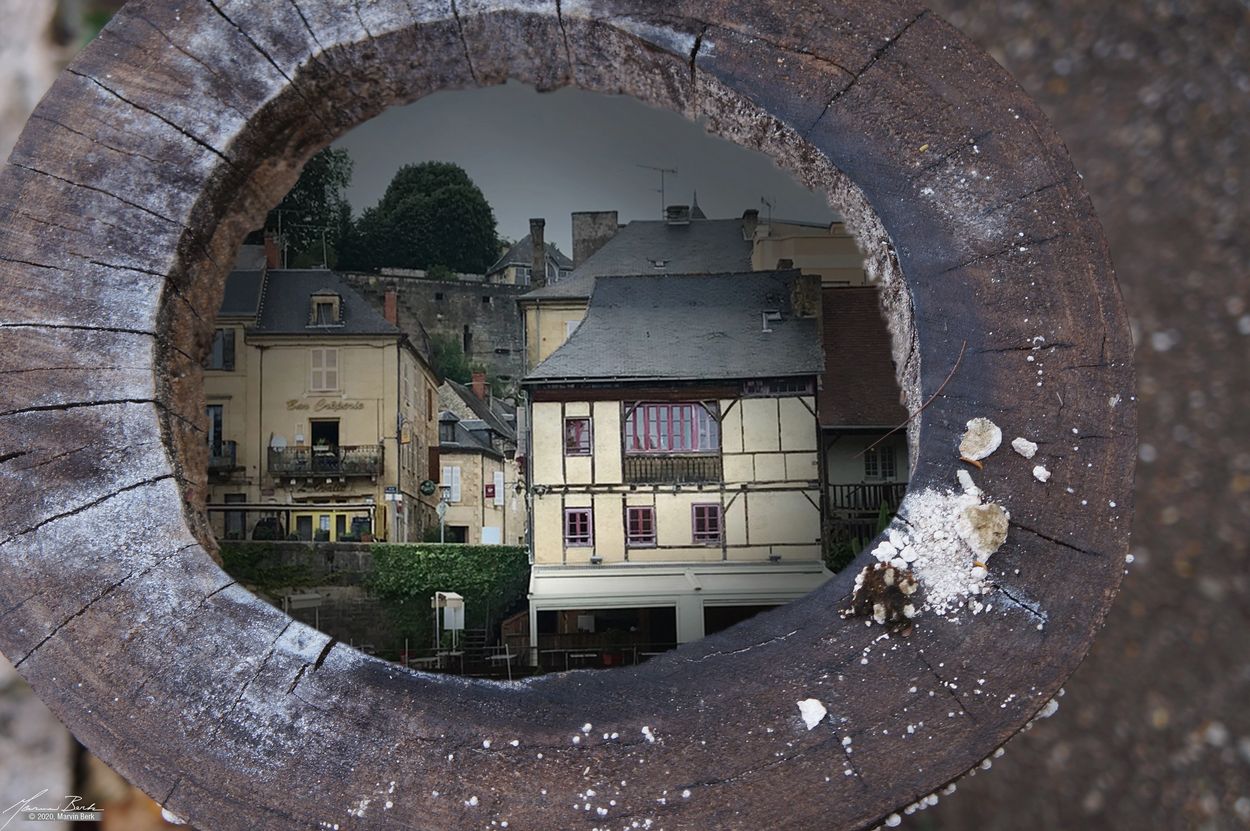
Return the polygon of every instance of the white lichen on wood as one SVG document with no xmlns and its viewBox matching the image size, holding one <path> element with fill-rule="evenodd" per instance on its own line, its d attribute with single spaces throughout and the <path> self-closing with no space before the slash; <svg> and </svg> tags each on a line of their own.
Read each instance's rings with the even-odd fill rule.
<svg viewBox="0 0 1250 831">
<path fill-rule="evenodd" d="M 966 430 L 961 439 L 959 450 L 961 458 L 971 461 L 978 461 L 984 459 L 996 451 L 1001 444 L 1002 438 L 1001 428 L 988 419 L 980 417 L 967 421 Z"/>
</svg>

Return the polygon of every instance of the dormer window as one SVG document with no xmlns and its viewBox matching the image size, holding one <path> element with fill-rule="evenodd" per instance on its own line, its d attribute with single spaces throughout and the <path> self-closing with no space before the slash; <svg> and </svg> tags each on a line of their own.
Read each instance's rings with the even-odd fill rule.
<svg viewBox="0 0 1250 831">
<path fill-rule="evenodd" d="M 337 294 L 325 292 L 311 295 L 309 326 L 334 326 L 341 325 L 341 297 Z"/>
</svg>

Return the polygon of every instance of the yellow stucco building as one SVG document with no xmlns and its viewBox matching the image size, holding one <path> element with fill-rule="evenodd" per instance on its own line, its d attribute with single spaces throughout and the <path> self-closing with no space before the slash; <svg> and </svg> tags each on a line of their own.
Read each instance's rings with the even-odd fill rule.
<svg viewBox="0 0 1250 831">
<path fill-rule="evenodd" d="M 599 277 L 582 325 L 524 379 L 529 399 L 529 482 L 534 565 L 530 598 L 530 642 L 541 652 L 588 648 L 620 640 L 661 648 L 695 639 L 804 594 L 830 577 L 822 562 L 820 429 L 816 407 L 817 380 L 821 370 L 819 280 L 793 272 Z"/>
<path fill-rule="evenodd" d="M 210 470 L 209 515 L 218 538 L 329 540 L 373 538 L 395 541 L 416 540 L 433 521 L 437 494 L 421 494 L 421 484 L 430 478 L 430 449 L 438 444 L 436 379 L 423 352 L 333 272 L 272 270 L 261 265 L 237 270 L 229 276 L 205 375 Z"/>
</svg>

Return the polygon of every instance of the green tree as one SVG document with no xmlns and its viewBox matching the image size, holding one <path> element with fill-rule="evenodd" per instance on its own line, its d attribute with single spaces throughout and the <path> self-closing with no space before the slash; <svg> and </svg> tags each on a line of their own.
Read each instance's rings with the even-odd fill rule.
<svg viewBox="0 0 1250 831">
<path fill-rule="evenodd" d="M 280 233 L 285 245 L 288 264 L 323 264 L 323 259 L 335 261 L 330 249 L 338 250 L 344 230 L 344 216 L 350 221 L 351 210 L 343 193 L 351 180 L 353 163 L 346 149 L 325 148 L 311 158 L 305 166 L 296 184 L 266 219 L 265 230 Z"/>
<path fill-rule="evenodd" d="M 471 368 L 459 338 L 449 334 L 432 334 L 430 338 L 433 368 L 440 378 L 454 380 L 463 384 L 471 383 Z"/>
<path fill-rule="evenodd" d="M 426 162 L 402 167 L 395 175 L 377 206 L 364 212 L 356 223 L 346 266 L 360 270 L 375 270 L 384 266 L 428 270 L 440 266 L 454 272 L 483 273 L 497 259 L 499 242 L 494 213 L 482 192 L 459 165 L 442 162 Z"/>
</svg>

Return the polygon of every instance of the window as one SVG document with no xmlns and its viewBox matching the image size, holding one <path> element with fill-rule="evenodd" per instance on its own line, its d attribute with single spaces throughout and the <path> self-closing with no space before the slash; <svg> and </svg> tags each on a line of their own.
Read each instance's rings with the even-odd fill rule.
<svg viewBox="0 0 1250 831">
<path fill-rule="evenodd" d="M 208 370 L 233 371 L 235 367 L 235 330 L 231 328 L 221 328 L 216 330 L 214 336 L 207 366 Z"/>
<path fill-rule="evenodd" d="M 338 380 L 337 348 L 314 348 L 310 350 L 311 356 L 311 367 L 310 390 L 316 392 L 324 392 L 337 391 L 339 387 Z"/>
<path fill-rule="evenodd" d="M 655 546 L 657 541 L 655 517 L 655 509 L 651 506 L 631 507 L 626 507 L 626 544 L 633 547 L 640 547 Z"/>
<path fill-rule="evenodd" d="M 864 452 L 865 479 L 878 479 L 893 480 L 896 475 L 895 456 L 893 448 L 875 448 Z"/>
<path fill-rule="evenodd" d="M 588 508 L 565 509 L 564 516 L 564 541 L 566 546 L 575 547 L 593 546 L 592 510 Z"/>
<path fill-rule="evenodd" d="M 811 378 L 774 378 L 749 380 L 743 383 L 743 395 L 748 396 L 773 396 L 797 394 L 802 395 L 814 394 L 813 385 Z"/>
<path fill-rule="evenodd" d="M 447 501 L 451 503 L 455 503 L 460 502 L 462 497 L 461 482 L 461 467 L 457 465 L 455 466 L 443 466 L 441 486 L 451 489 Z"/>
<path fill-rule="evenodd" d="M 704 405 L 697 403 L 662 404 L 657 403 L 640 403 L 627 406 L 625 422 L 625 448 L 628 453 L 714 452 L 720 448 L 719 425 L 715 417 Z"/>
<path fill-rule="evenodd" d="M 206 406 L 206 413 L 208 424 L 207 441 L 210 448 L 210 454 L 214 456 L 222 456 L 224 405 L 211 404 Z"/>
<path fill-rule="evenodd" d="M 429 421 L 433 421 L 436 415 L 434 406 L 433 393 L 433 389 L 427 385 L 426 390 L 426 400 L 427 418 Z"/>
<path fill-rule="evenodd" d="M 720 504 L 694 504 L 692 508 L 692 538 L 695 543 L 704 544 L 720 544 L 722 540 L 722 509 Z"/>
<path fill-rule="evenodd" d="M 587 418 L 566 418 L 564 422 L 564 451 L 566 456 L 586 456 L 591 455 L 592 447 L 591 420 Z"/>
<path fill-rule="evenodd" d="M 568 340 L 580 326 L 581 319 L 575 320 L 567 320 L 565 323 L 565 339 Z"/>
<path fill-rule="evenodd" d="M 319 293 L 311 295 L 309 326 L 338 326 L 341 322 L 340 317 L 341 299 L 338 294 L 328 293 Z"/>
<path fill-rule="evenodd" d="M 446 421 L 439 424 L 439 435 L 440 443 L 451 443 L 455 442 L 455 423 L 450 421 Z"/>
<path fill-rule="evenodd" d="M 485 305 L 490 305 L 492 300 L 489 295 L 485 295 L 481 297 L 481 302 Z"/>
</svg>

